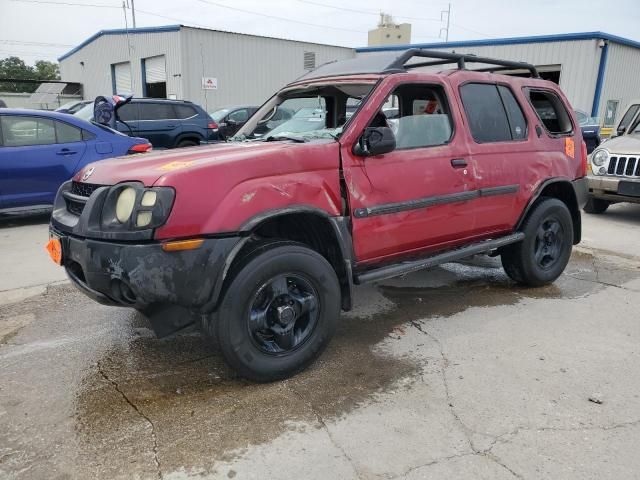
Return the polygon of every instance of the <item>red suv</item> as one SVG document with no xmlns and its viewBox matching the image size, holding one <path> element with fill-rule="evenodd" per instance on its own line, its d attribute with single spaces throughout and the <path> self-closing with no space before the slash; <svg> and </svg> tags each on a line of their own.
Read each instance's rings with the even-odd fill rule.
<svg viewBox="0 0 640 480">
<path fill-rule="evenodd" d="M 48 248 L 54 260 L 64 266 L 74 284 L 98 302 L 135 308 L 147 316 L 158 336 L 168 335 L 198 321 L 204 331 L 216 337 L 225 359 L 243 376 L 260 382 L 288 377 L 310 364 L 327 345 L 340 319 L 340 310 L 350 310 L 354 284 L 373 282 L 480 253 L 500 255 L 507 275 L 520 284 L 535 286 L 551 283 L 562 273 L 581 234 L 580 210 L 586 201 L 586 150 L 572 109 L 557 85 L 540 79 L 533 65 L 464 55 L 414 49 L 326 64 L 298 79 L 269 99 L 229 142 L 212 146 L 154 153 L 137 158 L 109 160 L 88 166 L 60 188 L 53 211 Z M 265 129 L 278 107 L 296 112 L 287 121 Z M 414 68 L 454 63 L 455 69 L 431 73 Z M 501 70 L 530 74 L 523 77 L 494 74 Z M 483 70 L 466 70 L 470 62 L 483 64 Z"/>
</svg>

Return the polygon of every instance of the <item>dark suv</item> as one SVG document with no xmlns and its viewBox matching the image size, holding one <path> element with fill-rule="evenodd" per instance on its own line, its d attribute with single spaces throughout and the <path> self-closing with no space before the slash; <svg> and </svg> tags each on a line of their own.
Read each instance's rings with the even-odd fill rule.
<svg viewBox="0 0 640 480">
<path fill-rule="evenodd" d="M 228 143 L 167 155 L 153 153 L 124 162 L 107 160 L 89 166 L 60 188 L 51 222 L 49 250 L 77 287 L 100 303 L 133 307 L 145 314 L 159 337 L 196 323 L 215 337 L 227 362 L 244 376 L 262 382 L 287 377 L 309 365 L 325 348 L 340 322 L 340 310 L 350 310 L 355 284 L 374 282 L 483 253 L 500 256 L 507 275 L 516 283 L 534 287 L 549 284 L 561 275 L 581 234 L 581 209 L 586 200 L 587 153 L 578 122 L 567 100 L 556 84 L 540 79 L 533 65 L 460 54 L 414 49 L 326 64 L 288 85 L 266 102 Z M 470 62 L 530 72 L 529 79 L 466 69 Z M 290 119 L 267 132 L 258 130 L 278 106 L 295 111 Z M 437 72 L 416 71 L 414 67 L 455 63 L 459 68 Z M 348 119 L 347 105 L 359 105 Z M 393 120 L 384 113 L 394 106 Z"/>
<path fill-rule="evenodd" d="M 118 108 L 118 121 L 116 125 L 119 131 L 128 135 L 145 138 L 156 148 L 169 148 L 193 146 L 218 140 L 217 126 L 208 114 L 198 105 L 188 101 L 160 99 L 134 98 L 128 103 Z M 93 119 L 93 103 L 90 103 L 74 115 L 89 120 Z"/>
</svg>

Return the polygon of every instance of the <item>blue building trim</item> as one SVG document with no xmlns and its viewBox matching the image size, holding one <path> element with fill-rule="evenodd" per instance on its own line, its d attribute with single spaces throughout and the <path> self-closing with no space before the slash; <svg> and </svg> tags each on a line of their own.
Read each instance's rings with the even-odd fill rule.
<svg viewBox="0 0 640 480">
<path fill-rule="evenodd" d="M 609 45 L 607 41 L 603 47 L 602 46 L 599 67 L 593 102 L 592 107 L 591 116 L 595 118 L 598 114 L 600 99 L 604 83 L 604 79 L 606 70 L 606 66 L 608 57 L 608 49 Z"/>
<path fill-rule="evenodd" d="M 141 58 L 141 77 L 142 95 L 143 97 L 147 97 L 147 92 L 146 73 L 146 69 L 145 58 Z"/>
<path fill-rule="evenodd" d="M 167 32 L 174 31 L 179 31 L 182 25 L 166 25 L 168 26 L 147 27 L 124 29 L 116 29 L 102 30 L 93 35 L 83 42 L 58 58 L 58 61 L 62 61 L 75 53 L 98 38 L 105 35 L 118 35 L 127 34 L 131 35 L 147 33 Z"/>
<path fill-rule="evenodd" d="M 115 64 L 111 64 L 111 72 L 112 88 L 112 92 L 114 95 L 118 93 L 116 90 L 117 88 L 116 81 L 115 68 Z"/>
<path fill-rule="evenodd" d="M 547 35 L 503 38 L 493 39 L 462 41 L 412 44 L 372 47 L 362 47 L 354 49 L 359 53 L 405 50 L 411 48 L 431 48 L 444 49 L 466 47 L 485 46 L 508 45 L 557 42 L 581 40 L 585 40 L 602 39 L 631 47 L 640 49 L 640 42 L 613 35 L 603 32 L 595 31 L 597 32 L 588 32 Z"/>
</svg>

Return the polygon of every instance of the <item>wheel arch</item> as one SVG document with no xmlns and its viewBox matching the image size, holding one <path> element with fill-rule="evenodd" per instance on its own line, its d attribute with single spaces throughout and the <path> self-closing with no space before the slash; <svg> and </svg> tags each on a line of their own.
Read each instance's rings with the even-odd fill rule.
<svg viewBox="0 0 640 480">
<path fill-rule="evenodd" d="M 250 254 L 256 244 L 265 239 L 274 239 L 295 241 L 306 245 L 323 256 L 335 270 L 341 289 L 341 308 L 347 311 L 352 308 L 353 288 L 352 261 L 353 257 L 349 218 L 331 216 L 325 211 L 315 207 L 301 205 L 263 212 L 251 218 L 241 226 L 240 231 L 243 238 L 228 255 L 223 269 L 217 282 L 214 297 L 216 306 L 231 281 L 229 273 L 246 255 Z"/>
<path fill-rule="evenodd" d="M 572 218 L 573 228 L 573 245 L 578 244 L 581 240 L 581 214 L 578 199 L 573 185 L 571 181 L 565 178 L 550 178 L 541 183 L 532 196 L 516 225 L 516 230 L 520 230 L 525 220 L 537 202 L 542 197 L 547 197 L 556 198 L 563 202 L 568 208 Z"/>
<path fill-rule="evenodd" d="M 197 142 L 200 143 L 204 140 L 203 136 L 196 132 L 183 132 L 177 136 L 174 146 L 176 146 L 181 142 L 185 140 L 192 140 Z"/>
</svg>

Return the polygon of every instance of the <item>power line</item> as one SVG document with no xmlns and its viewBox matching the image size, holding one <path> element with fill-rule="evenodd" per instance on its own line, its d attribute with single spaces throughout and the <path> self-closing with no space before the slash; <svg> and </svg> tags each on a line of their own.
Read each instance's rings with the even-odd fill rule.
<svg viewBox="0 0 640 480">
<path fill-rule="evenodd" d="M 43 42 L 34 42 L 14 40 L 6 40 L 0 39 L 0 45 L 14 45 L 30 47 L 42 47 L 42 46 L 58 48 L 64 48 L 73 47 L 73 45 L 67 44 L 63 44 Z"/>
<path fill-rule="evenodd" d="M 379 12 L 375 13 L 371 11 L 362 10 L 336 6 L 318 2 L 310 0 L 295 0 L 299 2 L 312 5 L 320 6 L 337 10 L 363 14 L 370 15 L 378 16 L 381 14 Z M 438 18 L 406 16 L 398 15 L 392 15 L 396 18 L 415 20 L 424 21 L 430 21 L 439 22 L 442 21 Z"/>
<path fill-rule="evenodd" d="M 53 5 L 70 6 L 90 7 L 103 8 L 120 9 L 121 7 L 117 6 L 102 4 L 89 4 L 83 3 L 63 2 L 44 0 L 11 0 L 11 1 L 19 3 L 49 4 Z"/>
</svg>

